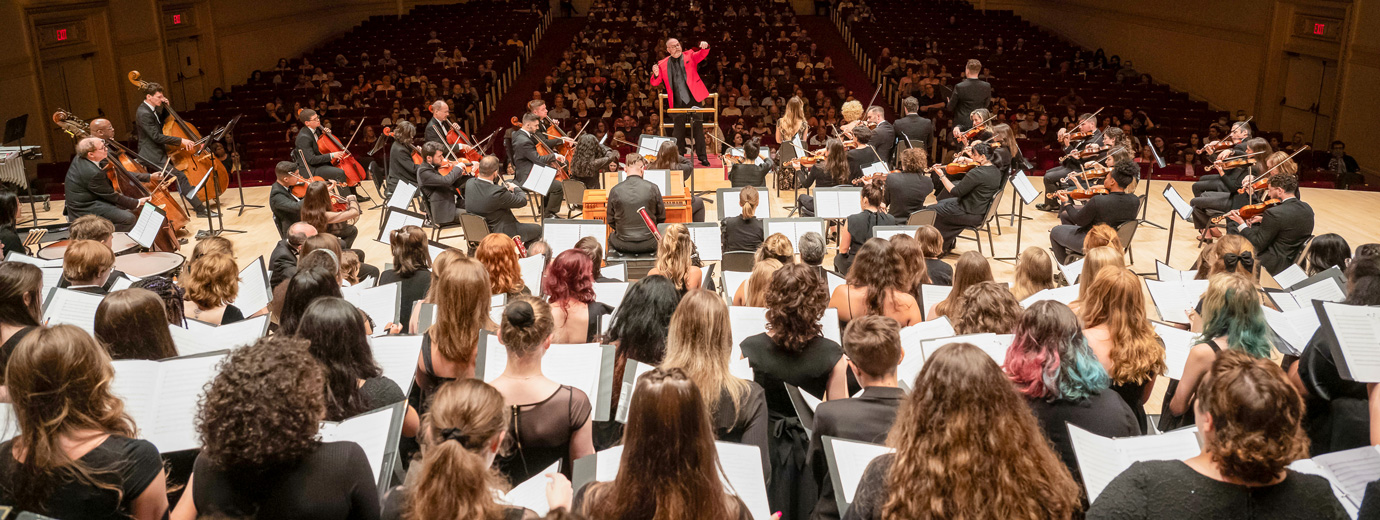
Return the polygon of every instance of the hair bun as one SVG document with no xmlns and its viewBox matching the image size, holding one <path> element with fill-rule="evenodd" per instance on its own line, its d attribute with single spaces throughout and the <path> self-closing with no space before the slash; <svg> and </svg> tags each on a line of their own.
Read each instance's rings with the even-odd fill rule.
<svg viewBox="0 0 1380 520">
<path fill-rule="evenodd" d="M 535 311 L 530 303 L 524 301 L 520 301 L 509 305 L 505 311 L 504 316 L 509 324 L 518 327 L 527 327 L 533 325 L 535 321 Z"/>
</svg>

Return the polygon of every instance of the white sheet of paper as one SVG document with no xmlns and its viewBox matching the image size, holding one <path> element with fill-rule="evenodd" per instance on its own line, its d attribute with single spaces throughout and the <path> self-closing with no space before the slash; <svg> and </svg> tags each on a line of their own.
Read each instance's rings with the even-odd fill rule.
<svg viewBox="0 0 1380 520">
<path fill-rule="evenodd" d="M 61 267 L 49 267 L 45 268 L 40 268 L 42 279 L 42 286 L 43 294 L 47 295 L 50 289 L 57 288 L 61 281 L 63 275 L 63 271 Z"/>
<path fill-rule="evenodd" d="M 47 260 L 12 251 L 5 254 L 5 261 L 9 261 L 29 264 L 42 268 L 61 268 L 63 263 L 63 259 Z"/>
<path fill-rule="evenodd" d="M 749 359 L 740 357 L 734 358 L 730 361 L 729 370 L 730 374 L 741 379 L 752 381 L 755 379 L 755 371 L 753 370 Z"/>
<path fill-rule="evenodd" d="M 1152 327 L 1164 343 L 1165 347 L 1165 360 L 1167 367 L 1166 376 L 1175 379 L 1182 379 L 1184 371 L 1190 351 L 1197 343 L 1198 334 L 1159 323 L 1152 323 Z"/>
<path fill-rule="evenodd" d="M 1078 284 L 1068 286 L 1042 290 L 1022 301 L 1021 304 L 1023 308 L 1028 308 L 1033 304 L 1042 300 L 1052 300 L 1067 305 L 1078 299 L 1080 287 Z"/>
<path fill-rule="evenodd" d="M 1323 307 L 1343 358 L 1339 363 L 1344 363 L 1351 380 L 1364 383 L 1380 382 L 1380 308 L 1348 305 L 1326 302 Z"/>
<path fill-rule="evenodd" d="M 551 345 L 542 358 L 542 371 L 545 376 L 558 383 L 582 390 L 593 402 L 598 394 L 598 385 L 600 377 L 603 349 L 597 342 L 588 344 L 575 344 Z M 506 367 L 507 351 L 492 334 L 488 334 L 488 347 L 483 379 L 487 382 L 497 379 Z"/>
<path fill-rule="evenodd" d="M 947 317 L 942 317 L 935 320 L 920 323 L 900 329 L 901 344 L 904 355 L 898 367 L 898 380 L 910 384 L 920 372 L 927 357 L 922 351 L 922 342 L 938 338 L 954 337 L 955 333 Z"/>
<path fill-rule="evenodd" d="M 617 309 L 620 305 L 627 291 L 631 284 L 628 282 L 605 282 L 593 284 L 593 289 L 595 293 L 595 301 L 601 303 L 608 305 Z"/>
<path fill-rule="evenodd" d="M 920 226 L 884 226 L 888 229 L 881 229 L 883 226 L 877 226 L 873 228 L 874 237 L 889 241 L 893 236 L 901 235 L 914 236 L 915 232 Z"/>
<path fill-rule="evenodd" d="M 842 490 L 845 501 L 851 504 L 856 494 L 856 490 L 867 467 L 875 458 L 888 453 L 894 453 L 895 449 L 880 445 L 835 438 L 830 440 L 834 454 L 835 466 L 839 472 L 838 476 L 843 486 Z"/>
<path fill-rule="evenodd" d="M 861 170 L 864 176 L 875 175 L 885 175 L 890 171 L 886 164 L 882 162 L 875 162 L 873 163 L 862 167 Z"/>
<path fill-rule="evenodd" d="M 1183 271 L 1177 270 L 1157 260 L 1156 263 L 1156 276 L 1158 280 L 1169 282 L 1188 282 L 1194 280 L 1197 270 L 1191 270 Z"/>
<path fill-rule="evenodd" d="M 369 338 L 372 352 L 375 360 L 383 370 L 383 376 L 393 381 L 407 394 L 414 379 L 424 337 L 420 335 L 388 335 Z"/>
<path fill-rule="evenodd" d="M 1172 185 L 1166 184 L 1163 194 L 1166 200 L 1182 220 L 1188 220 L 1191 218 L 1192 208 L 1184 198 L 1174 189 Z"/>
<path fill-rule="evenodd" d="M 828 285 L 828 289 L 830 296 L 839 287 L 844 285 L 847 283 L 846 278 L 826 269 L 826 280 Z"/>
<path fill-rule="evenodd" d="M 266 334 L 269 316 L 265 314 L 237 322 L 207 329 L 198 325 L 185 328 L 169 324 L 169 331 L 179 356 L 187 356 L 237 348 L 254 343 Z"/>
<path fill-rule="evenodd" d="M 437 246 L 429 243 L 428 246 L 428 252 L 430 257 L 433 262 L 435 262 L 438 256 L 446 250 L 447 248 Z"/>
<path fill-rule="evenodd" d="M 775 220 L 764 220 L 765 227 L 764 231 L 767 236 L 777 233 L 781 233 L 790 240 L 793 250 L 799 251 L 798 242 L 800 236 L 811 231 L 824 235 L 824 221 L 798 220 L 789 221 Z"/>
<path fill-rule="evenodd" d="M 771 516 L 766 496 L 765 481 L 762 471 L 760 452 L 758 446 L 716 441 L 715 445 L 723 472 L 720 476 L 726 490 L 738 496 L 747 507 L 754 520 L 769 520 Z M 595 453 L 597 464 L 594 479 L 601 482 L 609 482 L 616 479 L 622 462 L 623 446 L 617 446 L 606 450 Z"/>
<path fill-rule="evenodd" d="M 1201 451 L 1197 439 L 1196 428 L 1175 431 L 1163 434 L 1113 439 L 1097 435 L 1070 424 L 1069 429 L 1071 442 L 1075 452 L 1090 501 L 1095 501 L 1097 497 L 1113 479 L 1135 462 L 1153 460 L 1182 460 L 1198 455 Z"/>
<path fill-rule="evenodd" d="M 636 383 L 640 377 L 657 368 L 656 366 L 645 363 L 637 362 L 635 372 L 631 381 L 627 381 L 621 382 L 622 386 L 615 416 L 617 422 L 626 424 L 629 410 L 632 402 L 632 397 L 636 392 Z M 632 366 L 632 362 L 625 366 Z"/>
<path fill-rule="evenodd" d="M 1332 278 L 1326 278 L 1296 289 L 1290 292 L 1301 305 L 1306 305 L 1309 300 L 1316 300 L 1328 302 L 1338 302 L 1346 300 L 1346 295 L 1342 287 Z"/>
<path fill-rule="evenodd" d="M 656 186 L 660 195 L 664 197 L 668 195 L 670 186 L 670 170 L 664 169 L 649 169 L 644 171 L 643 176 L 644 180 L 650 182 Z M 619 175 L 620 182 L 626 179 L 626 173 L 620 170 Z"/>
<path fill-rule="evenodd" d="M 1207 280 L 1197 280 L 1189 282 L 1169 282 L 1145 279 L 1145 284 L 1156 306 L 1162 321 L 1178 323 L 1188 323 L 1187 311 L 1194 309 L 1201 296 L 1206 289 Z"/>
<path fill-rule="evenodd" d="M 1380 453 L 1375 446 L 1364 446 L 1352 449 L 1320 455 L 1311 459 L 1302 459 L 1290 464 L 1289 468 L 1300 472 L 1322 476 L 1330 481 L 1340 502 L 1354 518 L 1365 493 L 1365 487 L 1369 482 L 1380 479 Z"/>
<path fill-rule="evenodd" d="M 925 319 L 931 319 L 928 315 L 928 309 L 948 298 L 949 295 L 952 291 L 952 286 L 944 286 L 938 285 L 922 284 L 921 288 L 922 306 L 926 314 Z"/>
<path fill-rule="evenodd" d="M 418 189 L 415 185 L 399 180 L 388 200 L 387 207 L 399 209 L 406 209 L 408 208 Z"/>
<path fill-rule="evenodd" d="M 158 233 L 166 217 L 156 209 L 152 204 L 145 202 L 143 209 L 139 212 L 139 216 L 133 227 L 128 234 L 136 243 L 145 248 L 152 248 Z"/>
<path fill-rule="evenodd" d="M 521 278 L 526 286 L 534 296 L 542 297 L 541 287 L 545 265 L 545 257 L 541 255 L 537 255 L 518 259 Z"/>
<path fill-rule="evenodd" d="M 558 472 L 560 463 L 558 461 L 542 471 L 537 473 L 526 481 L 513 487 L 508 493 L 504 494 L 500 502 L 511 506 L 522 507 L 533 511 L 539 517 L 547 515 L 549 511 L 549 505 L 546 495 L 546 486 L 550 479 L 545 475 Z"/>
<path fill-rule="evenodd" d="M 1278 346 L 1283 354 L 1297 355 L 1303 351 L 1314 334 L 1321 325 L 1315 309 L 1311 306 L 1283 312 L 1276 311 L 1267 307 L 1262 307 L 1267 322 L 1273 331 L 1289 344 L 1286 346 Z"/>
<path fill-rule="evenodd" d="M 538 165 L 533 165 L 525 182 L 522 183 L 522 188 L 546 196 L 549 192 L 557 173 L 555 169 L 548 166 Z"/>
<path fill-rule="evenodd" d="M 111 285 L 110 292 L 114 292 L 126 289 L 131 288 L 133 283 L 137 281 L 137 277 L 133 277 L 127 275 L 123 276 L 117 276 Z"/>
<path fill-rule="evenodd" d="M 195 419 L 204 387 L 218 374 L 217 367 L 225 354 L 184 358 L 178 358 L 161 361 L 123 360 L 113 361 L 114 376 L 110 390 L 124 401 L 126 410 L 134 420 L 139 429 L 139 436 L 153 443 L 163 453 L 200 447 L 200 440 L 195 428 Z"/>
<path fill-rule="evenodd" d="M 603 277 L 626 281 L 627 279 L 627 268 L 625 263 L 614 263 L 601 268 L 601 273 Z"/>
<path fill-rule="evenodd" d="M 260 256 L 239 272 L 239 287 L 235 304 L 246 314 L 251 314 L 267 307 L 271 299 L 271 291 L 268 278 L 265 269 L 264 258 Z"/>
<path fill-rule="evenodd" d="M 94 325 L 95 313 L 104 296 L 69 289 L 57 288 L 52 293 L 47 302 L 43 315 L 44 323 L 50 326 L 60 324 L 70 324 L 78 327 L 95 337 Z"/>
<path fill-rule="evenodd" d="M 374 322 L 376 327 L 380 327 L 390 322 L 398 322 L 397 315 L 399 306 L 400 290 L 400 282 L 396 282 L 373 287 L 368 287 L 362 284 L 342 289 L 343 298 L 367 314 Z"/>
<path fill-rule="evenodd" d="M 1085 260 L 1086 259 L 1081 258 L 1077 260 L 1064 265 L 1060 265 L 1059 267 L 1064 274 L 1067 281 L 1071 284 L 1075 284 L 1079 283 Z"/>
<path fill-rule="evenodd" d="M 1013 175 L 1011 183 L 1016 192 L 1024 204 L 1030 204 L 1034 202 L 1040 193 L 1033 185 L 1024 171 L 1018 171 Z"/>
<path fill-rule="evenodd" d="M 425 220 L 399 211 L 387 211 L 387 216 L 380 234 L 378 241 L 391 245 L 391 240 L 390 236 L 392 232 L 404 226 L 411 225 L 421 227 L 425 226 Z"/>
<path fill-rule="evenodd" d="M 1278 274 L 1274 275 L 1274 279 L 1278 282 L 1281 288 L 1287 289 L 1304 281 L 1308 278 L 1307 274 L 1296 264 L 1290 264 L 1287 268 Z"/>
<path fill-rule="evenodd" d="M 707 225 L 686 226 L 692 241 L 695 245 L 701 260 L 705 262 L 722 261 L 722 236 L 717 222 Z"/>
<path fill-rule="evenodd" d="M 839 187 L 835 188 L 820 188 L 815 190 L 816 217 L 830 219 L 842 219 L 862 211 L 860 195 L 861 190 L 857 188 Z"/>
<path fill-rule="evenodd" d="M 0 442 L 6 442 L 21 434 L 21 429 L 11 403 L 0 403 Z"/>
<path fill-rule="evenodd" d="M 605 223 L 598 221 L 573 221 L 561 219 L 548 219 L 543 223 L 544 239 L 555 254 L 574 248 L 575 244 L 582 238 L 587 236 L 594 237 L 599 243 L 603 251 L 608 251 L 606 240 L 607 236 Z"/>
<path fill-rule="evenodd" d="M 1000 335 L 989 333 L 980 333 L 921 341 L 922 356 L 927 359 L 935 353 L 939 348 L 952 343 L 970 343 L 986 353 L 1000 366 L 1004 364 L 1006 353 L 1013 339 L 1013 335 Z"/>
<path fill-rule="evenodd" d="M 321 422 L 319 429 L 319 434 L 323 442 L 334 442 L 347 441 L 356 443 L 363 449 L 369 462 L 376 483 L 381 473 L 390 438 L 389 434 L 392 426 L 393 408 L 383 408 L 378 410 L 356 416 L 340 422 Z"/>
<path fill-rule="evenodd" d="M 730 360 L 741 358 L 741 344 L 746 338 L 767 332 L 767 309 L 761 307 L 729 306 L 729 316 L 731 333 L 733 340 Z M 838 324 L 838 318 L 837 309 L 830 308 L 825 310 L 820 320 L 822 337 L 841 344 L 841 333 Z"/>
<path fill-rule="evenodd" d="M 725 298 L 730 306 L 733 304 L 733 300 L 739 288 L 749 280 L 751 272 L 727 271 L 723 271 L 722 273 Z"/>
</svg>

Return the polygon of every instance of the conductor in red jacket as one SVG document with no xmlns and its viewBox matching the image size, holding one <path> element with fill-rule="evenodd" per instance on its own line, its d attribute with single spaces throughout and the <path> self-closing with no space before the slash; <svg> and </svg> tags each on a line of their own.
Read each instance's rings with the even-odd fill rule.
<svg viewBox="0 0 1380 520">
<path fill-rule="evenodd" d="M 699 76 L 696 65 L 707 56 L 709 44 L 703 41 L 699 43 L 699 48 L 684 53 L 677 39 L 671 38 L 665 43 L 669 56 L 660 60 L 653 69 L 650 84 L 654 86 L 664 86 L 667 90 L 669 108 L 683 108 L 698 107 L 709 94 Z M 701 166 L 709 166 L 704 138 L 701 113 L 686 114 L 673 114 L 674 129 L 672 135 L 676 138 L 679 152 L 684 155 L 686 151 L 686 121 L 690 122 L 696 152 Z"/>
</svg>

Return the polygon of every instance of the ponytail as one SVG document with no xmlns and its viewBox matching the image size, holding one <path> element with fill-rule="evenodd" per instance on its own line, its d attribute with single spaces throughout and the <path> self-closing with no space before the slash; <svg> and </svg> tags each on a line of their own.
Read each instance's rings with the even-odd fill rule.
<svg viewBox="0 0 1380 520">
<path fill-rule="evenodd" d="M 739 194 L 739 201 L 742 208 L 742 214 L 744 218 L 755 218 L 755 210 L 758 206 L 759 202 L 757 191 L 753 186 L 747 186 L 742 188 Z"/>
<path fill-rule="evenodd" d="M 508 488 L 505 479 L 490 468 L 483 452 L 508 429 L 504 397 L 493 387 L 477 380 L 466 379 L 444 383 L 432 398 L 431 408 L 424 418 L 421 432 L 422 456 L 415 485 L 410 488 L 404 518 L 408 520 L 429 520 L 439 518 L 457 518 L 495 520 L 503 518 L 504 507 L 494 501 L 493 490 Z"/>
</svg>

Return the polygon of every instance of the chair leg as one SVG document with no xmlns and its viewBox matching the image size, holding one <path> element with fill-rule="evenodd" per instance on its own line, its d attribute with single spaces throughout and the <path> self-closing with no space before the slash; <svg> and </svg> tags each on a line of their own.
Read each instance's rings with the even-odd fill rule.
<svg viewBox="0 0 1380 520">
<path fill-rule="evenodd" d="M 992 231 L 990 226 L 988 226 L 987 231 L 989 242 L 989 249 L 992 253 L 995 257 L 995 247 L 993 241 L 993 236 Z M 1019 252 L 1016 253 L 1019 255 Z"/>
</svg>

